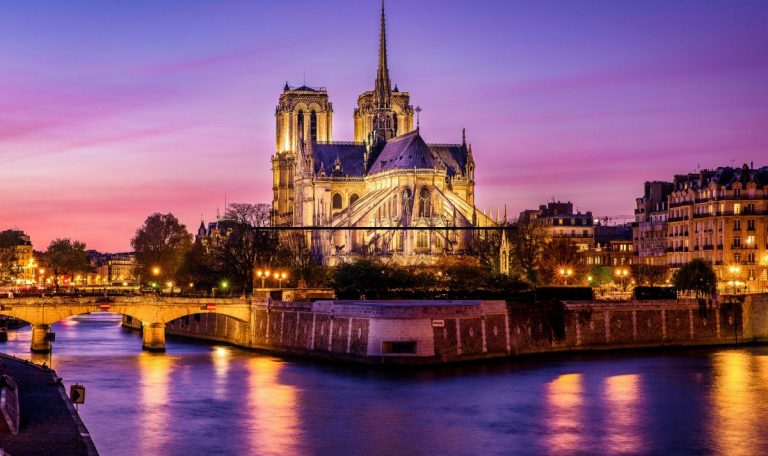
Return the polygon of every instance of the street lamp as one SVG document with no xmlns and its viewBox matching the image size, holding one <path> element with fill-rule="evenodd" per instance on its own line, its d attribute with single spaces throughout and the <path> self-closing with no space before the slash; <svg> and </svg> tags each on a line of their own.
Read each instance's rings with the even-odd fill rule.
<svg viewBox="0 0 768 456">
<path fill-rule="evenodd" d="M 226 280 L 221 282 L 220 286 L 223 292 L 227 292 L 226 291 L 229 285 L 227 281 Z"/>
<path fill-rule="evenodd" d="M 729 267 L 729 272 L 731 273 L 732 279 L 729 283 L 732 287 L 732 293 L 736 294 L 736 290 L 738 283 L 737 277 L 740 272 L 740 267 L 738 266 L 733 265 Z"/>
<path fill-rule="evenodd" d="M 572 276 L 574 272 L 571 268 L 560 268 L 558 272 L 562 278 L 563 280 L 564 285 L 567 285 L 568 278 Z"/>
<path fill-rule="evenodd" d="M 256 274 L 261 280 L 261 288 L 265 288 L 265 279 L 269 278 L 271 274 L 272 273 L 268 270 L 262 271 L 263 270 L 258 270 Z"/>
<path fill-rule="evenodd" d="M 287 273 L 285 272 L 281 272 L 283 273 L 277 273 L 274 275 L 278 278 L 279 284 L 279 288 L 282 288 L 282 281 L 286 279 L 287 277 Z"/>
<path fill-rule="evenodd" d="M 629 270 L 626 268 L 619 268 L 615 270 L 615 274 L 618 279 L 619 279 L 621 287 L 622 287 L 622 291 L 626 291 L 625 288 L 625 281 L 629 274 Z"/>
<path fill-rule="evenodd" d="M 160 267 L 156 266 L 154 266 L 151 271 L 154 276 L 158 276 L 159 275 L 161 271 Z"/>
</svg>

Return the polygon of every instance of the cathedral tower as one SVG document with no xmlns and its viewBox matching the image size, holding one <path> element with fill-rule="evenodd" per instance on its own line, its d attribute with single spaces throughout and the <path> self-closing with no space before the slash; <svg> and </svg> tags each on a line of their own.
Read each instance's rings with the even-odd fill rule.
<svg viewBox="0 0 768 456">
<path fill-rule="evenodd" d="M 291 223 L 292 218 L 294 194 L 293 183 L 296 163 L 302 142 L 331 142 L 333 109 L 325 88 L 313 88 L 305 85 L 297 88 L 291 87 L 286 83 L 275 112 L 276 124 L 276 153 L 272 158 L 274 223 L 282 225 Z"/>
<path fill-rule="evenodd" d="M 382 0 L 379 43 L 378 64 L 374 90 L 363 93 L 359 96 L 358 105 L 354 112 L 355 134 L 355 142 L 367 142 L 372 139 L 376 141 L 383 140 L 385 141 L 413 130 L 413 109 L 410 104 L 410 98 L 408 92 L 400 92 L 396 85 L 393 91 L 390 78 L 387 58 L 386 21 L 384 4 Z"/>
</svg>

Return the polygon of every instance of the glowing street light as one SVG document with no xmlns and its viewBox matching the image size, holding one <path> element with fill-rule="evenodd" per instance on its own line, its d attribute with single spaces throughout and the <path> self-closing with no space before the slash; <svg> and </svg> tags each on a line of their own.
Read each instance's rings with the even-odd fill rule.
<svg viewBox="0 0 768 456">
<path fill-rule="evenodd" d="M 625 281 L 626 279 L 629 275 L 629 269 L 625 268 L 619 268 L 615 270 L 615 274 L 616 276 L 620 281 L 621 286 L 623 291 L 625 291 Z"/>
<path fill-rule="evenodd" d="M 732 277 L 732 281 L 729 281 L 729 285 L 731 285 L 732 291 L 734 293 L 736 293 L 736 289 L 738 285 L 738 274 L 739 276 L 741 270 L 739 266 L 735 265 L 731 265 L 729 268 L 729 271 Z"/>
<path fill-rule="evenodd" d="M 270 277 L 271 273 L 271 271 L 267 270 L 261 271 L 263 270 L 257 270 L 257 275 L 261 280 L 261 288 L 265 288 L 265 279 Z"/>
<path fill-rule="evenodd" d="M 282 288 L 282 281 L 286 279 L 287 277 L 287 273 L 285 272 L 281 272 L 283 273 L 276 273 L 275 275 L 278 279 L 279 284 L 279 288 Z"/>
<path fill-rule="evenodd" d="M 567 285 L 568 278 L 570 278 L 574 273 L 573 269 L 569 268 L 560 268 L 558 272 L 562 279 L 563 279 L 564 285 Z"/>
<path fill-rule="evenodd" d="M 156 266 L 154 266 L 151 271 L 154 276 L 158 276 L 159 275 L 161 271 L 160 267 Z"/>
</svg>

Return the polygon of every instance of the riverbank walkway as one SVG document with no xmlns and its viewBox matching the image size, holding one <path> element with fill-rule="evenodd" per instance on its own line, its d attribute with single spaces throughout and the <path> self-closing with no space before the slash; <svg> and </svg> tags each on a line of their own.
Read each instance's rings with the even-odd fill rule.
<svg viewBox="0 0 768 456">
<path fill-rule="evenodd" d="M 98 454 L 86 428 L 66 395 L 65 390 L 54 371 L 4 354 L 0 354 L 0 375 L 8 375 L 14 378 L 19 389 L 20 427 L 18 435 L 7 433 L 0 434 L 0 454 L 9 454 L 15 456 L 35 455 L 40 456 L 89 456 Z"/>
</svg>

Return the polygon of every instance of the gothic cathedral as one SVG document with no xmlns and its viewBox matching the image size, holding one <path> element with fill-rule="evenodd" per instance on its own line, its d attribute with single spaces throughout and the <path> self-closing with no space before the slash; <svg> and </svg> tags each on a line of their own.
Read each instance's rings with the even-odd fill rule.
<svg viewBox="0 0 768 456">
<path fill-rule="evenodd" d="M 474 160 L 472 150 L 462 134 L 462 144 L 427 144 L 422 137 L 418 127 L 414 130 L 414 112 L 409 93 L 392 88 L 388 70 L 385 13 L 382 1 L 378 63 L 374 89 L 360 94 L 354 114 L 354 142 L 332 141 L 333 107 L 325 88 L 285 86 L 276 109 L 276 152 L 272 159 L 273 181 L 273 224 L 283 226 L 327 228 L 308 230 L 305 235 L 313 253 L 323 264 L 331 265 L 363 254 L 385 256 L 399 264 L 431 264 L 444 254 L 461 254 L 471 249 L 473 230 L 450 229 L 456 227 L 493 226 L 493 221 L 474 208 Z"/>
</svg>

